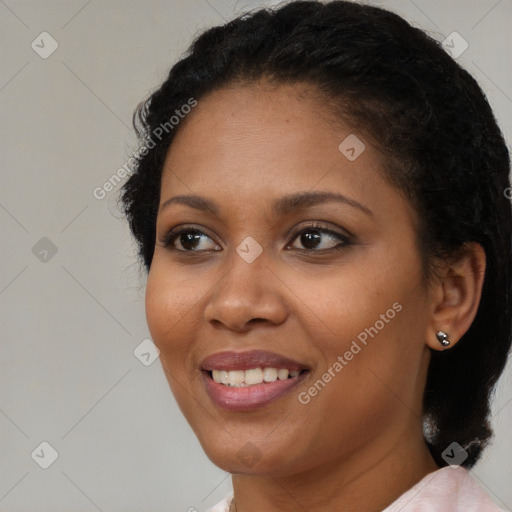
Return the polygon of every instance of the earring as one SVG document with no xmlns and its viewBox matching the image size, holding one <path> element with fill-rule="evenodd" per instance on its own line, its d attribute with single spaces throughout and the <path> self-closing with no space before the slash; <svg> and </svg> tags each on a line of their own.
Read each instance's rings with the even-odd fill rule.
<svg viewBox="0 0 512 512">
<path fill-rule="evenodd" d="M 450 342 L 448 338 L 448 334 L 443 331 L 440 330 L 436 332 L 436 336 L 438 340 L 443 346 L 447 346 L 450 345 Z"/>
</svg>

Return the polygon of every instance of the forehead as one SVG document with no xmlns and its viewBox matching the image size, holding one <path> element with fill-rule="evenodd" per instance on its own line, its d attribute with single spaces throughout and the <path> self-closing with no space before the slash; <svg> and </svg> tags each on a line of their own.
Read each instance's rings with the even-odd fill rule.
<svg viewBox="0 0 512 512">
<path fill-rule="evenodd" d="M 249 209 L 268 204 L 282 195 L 314 190 L 329 191 L 346 195 L 363 204 L 369 204 L 389 210 L 393 203 L 403 201 L 399 193 L 384 180 L 381 154 L 359 134 L 340 121 L 334 125 L 331 113 L 312 86 L 252 84 L 220 89 L 200 99 L 197 106 L 181 123 L 170 148 L 163 168 L 161 203 L 178 194 L 196 194 L 217 198 L 220 205 Z M 401 209 L 408 208 L 409 204 L 400 204 Z"/>
<path fill-rule="evenodd" d="M 294 179 L 306 178 L 318 172 L 326 173 L 333 165 L 342 164 L 345 159 L 338 146 L 351 134 L 351 129 L 340 122 L 335 128 L 331 120 L 333 116 L 312 86 L 298 84 L 277 86 L 257 83 L 220 89 L 199 100 L 198 105 L 179 125 L 164 166 L 164 179 L 170 171 L 186 171 L 188 179 L 203 171 L 213 179 L 230 179 L 237 176 L 246 180 L 251 176 L 266 179 L 268 170 L 273 174 L 269 176 L 275 183 L 283 175 L 291 177 L 287 171 L 293 169 Z M 364 156 L 366 166 L 378 166 L 379 158 L 374 150 L 367 147 Z M 351 168 L 361 167 L 353 161 Z"/>
</svg>

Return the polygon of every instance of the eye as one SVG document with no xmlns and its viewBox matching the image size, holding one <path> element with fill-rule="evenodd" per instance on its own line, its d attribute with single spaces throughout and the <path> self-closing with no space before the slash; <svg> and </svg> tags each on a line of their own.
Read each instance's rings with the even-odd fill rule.
<svg viewBox="0 0 512 512">
<path fill-rule="evenodd" d="M 293 244 L 288 245 L 300 251 L 326 252 L 340 250 L 351 244 L 351 240 L 350 236 L 344 234 L 333 230 L 319 224 L 313 224 L 303 228 L 294 235 L 293 241 L 297 240 L 304 248 L 300 248 Z M 197 252 L 220 251 L 221 247 L 213 241 L 211 237 L 199 229 L 191 227 L 180 227 L 171 229 L 163 238 L 161 241 L 162 246 L 171 250 L 190 253 Z"/>
<path fill-rule="evenodd" d="M 351 240 L 350 236 L 344 234 L 327 228 L 324 226 L 317 224 L 313 224 L 302 229 L 296 234 L 293 240 L 297 240 L 303 245 L 304 249 L 294 246 L 294 248 L 303 251 L 311 251 L 320 252 L 336 250 L 340 250 L 351 244 Z"/>
<path fill-rule="evenodd" d="M 216 251 L 221 250 L 220 246 L 214 242 L 211 238 L 203 232 L 201 230 L 189 227 L 171 229 L 164 237 L 161 242 L 163 246 L 172 250 L 187 252 Z M 210 239 L 210 247 L 208 247 L 208 243 L 203 241 Z"/>
</svg>

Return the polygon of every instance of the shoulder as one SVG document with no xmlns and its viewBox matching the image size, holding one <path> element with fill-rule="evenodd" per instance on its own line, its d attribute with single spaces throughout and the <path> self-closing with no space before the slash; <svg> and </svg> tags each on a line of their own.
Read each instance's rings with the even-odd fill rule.
<svg viewBox="0 0 512 512">
<path fill-rule="evenodd" d="M 225 498 L 215 505 L 207 510 L 206 512 L 228 512 L 230 503 L 233 497 L 233 493 L 228 494 Z"/>
<path fill-rule="evenodd" d="M 487 493 L 477 482 L 465 468 L 458 466 L 447 466 L 427 475 L 419 482 L 401 496 L 382 512 L 410 512 L 421 509 L 425 511 L 448 512 L 505 512 L 495 504 Z"/>
</svg>

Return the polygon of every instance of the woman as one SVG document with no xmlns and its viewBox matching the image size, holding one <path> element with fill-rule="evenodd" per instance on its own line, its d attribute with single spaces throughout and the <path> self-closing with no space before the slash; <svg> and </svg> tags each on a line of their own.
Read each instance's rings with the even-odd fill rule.
<svg viewBox="0 0 512 512">
<path fill-rule="evenodd" d="M 511 224 L 509 155 L 500 131 L 480 86 L 435 41 L 394 14 L 379 8 L 344 1 L 306 2 L 288 2 L 274 10 L 262 9 L 205 32 L 196 39 L 187 56 L 174 66 L 165 82 L 137 111 L 135 119 L 141 143 L 137 166 L 122 190 L 122 204 L 147 271 L 146 318 L 171 390 L 212 463 L 231 473 L 234 493 L 210 510 L 216 512 L 337 511 L 500 510 L 468 473 L 493 434 L 488 420 L 490 395 L 503 369 L 511 343 Z"/>
</svg>

